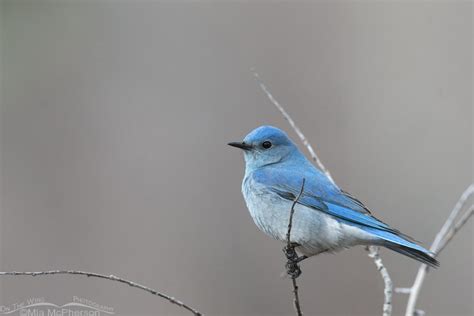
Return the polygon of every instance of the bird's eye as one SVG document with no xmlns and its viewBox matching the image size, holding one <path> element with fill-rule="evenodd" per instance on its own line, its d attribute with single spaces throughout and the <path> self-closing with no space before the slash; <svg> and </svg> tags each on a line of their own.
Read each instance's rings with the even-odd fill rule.
<svg viewBox="0 0 474 316">
<path fill-rule="evenodd" d="M 269 141 L 265 141 L 262 143 L 262 147 L 265 149 L 269 149 L 272 145 L 273 144 Z"/>
</svg>

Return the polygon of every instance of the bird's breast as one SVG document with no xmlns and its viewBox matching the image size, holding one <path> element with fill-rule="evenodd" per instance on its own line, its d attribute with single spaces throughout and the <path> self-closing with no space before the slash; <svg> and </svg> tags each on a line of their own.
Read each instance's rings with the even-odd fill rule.
<svg viewBox="0 0 474 316">
<path fill-rule="evenodd" d="M 288 223 L 289 209 L 281 204 L 286 204 L 280 197 L 263 186 L 254 182 L 251 178 L 247 177 L 243 180 L 242 190 L 246 204 L 250 214 L 258 228 L 271 237 L 278 240 L 284 241 L 286 237 L 286 231 Z"/>
<path fill-rule="evenodd" d="M 317 210 L 312 209 L 300 204 L 296 204 L 293 219 L 293 224 L 291 232 L 291 241 L 301 245 L 300 250 L 307 255 L 313 255 L 325 251 L 335 251 L 360 242 L 360 240 L 353 230 L 360 230 L 341 223 L 331 216 Z M 275 239 L 286 242 L 286 236 L 288 229 L 288 223 L 291 209 L 293 202 L 282 198 L 271 190 L 255 181 L 250 177 L 245 177 L 242 186 L 242 191 L 249 211 L 257 227 L 266 234 Z"/>
</svg>

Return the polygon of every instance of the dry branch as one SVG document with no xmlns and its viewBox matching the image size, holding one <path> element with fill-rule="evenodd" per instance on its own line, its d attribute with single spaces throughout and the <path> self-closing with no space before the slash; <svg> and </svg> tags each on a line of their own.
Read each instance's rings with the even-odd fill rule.
<svg viewBox="0 0 474 316">
<path fill-rule="evenodd" d="M 272 103 L 281 113 L 293 129 L 309 152 L 313 160 L 319 168 L 333 184 L 337 186 L 328 169 L 323 164 L 307 139 L 291 117 L 284 108 L 273 96 L 256 71 L 252 69 L 255 79 L 264 93 Z M 383 264 L 380 256 L 377 250 L 376 254 L 369 250 L 369 256 L 373 258 L 376 265 L 384 281 L 384 301 L 383 316 L 391 316 L 392 286 L 392 282 L 388 271 Z"/>
<path fill-rule="evenodd" d="M 463 215 L 450 231 L 446 234 L 446 236 L 441 243 L 439 247 L 439 249 L 436 254 L 437 255 L 442 251 L 457 233 L 467 222 L 474 213 L 474 206 L 471 206 L 468 211 L 466 211 Z"/>
<path fill-rule="evenodd" d="M 463 193 L 455 205 L 449 216 L 436 236 L 430 249 L 436 257 L 441 252 L 473 214 L 474 210 L 474 206 L 471 206 L 465 214 L 456 222 L 456 220 L 470 196 L 474 194 L 474 184 L 471 184 Z M 402 288 L 396 292 L 409 294 L 405 316 L 413 316 L 417 314 L 416 304 L 422 286 L 428 271 L 428 267 L 426 264 L 422 264 L 419 268 L 413 284 L 410 288 Z"/>
<path fill-rule="evenodd" d="M 129 285 L 129 286 L 137 288 L 167 300 L 171 303 L 181 307 L 187 310 L 196 316 L 202 316 L 203 314 L 186 304 L 175 298 L 143 285 L 137 283 L 129 280 L 112 275 L 106 275 L 90 272 L 79 271 L 73 270 L 50 270 L 52 271 L 30 272 L 19 272 L 15 271 L 9 272 L 0 272 L 0 276 L 41 276 L 62 274 L 77 275 L 81 275 L 89 277 L 93 277 L 115 281 Z"/>
<path fill-rule="evenodd" d="M 299 299 L 298 284 L 297 286 L 296 278 L 302 273 L 298 265 L 298 258 L 297 254 L 295 250 L 295 245 L 291 241 L 291 233 L 295 209 L 294 209 L 298 201 L 303 194 L 304 190 L 305 179 L 303 178 L 301 187 L 300 191 L 298 195 L 294 200 L 291 207 L 290 212 L 288 223 L 288 228 L 286 236 L 287 244 L 285 248 L 284 247 L 284 252 L 288 260 L 287 264 L 288 274 L 291 276 L 294 296 L 294 305 L 297 315 L 298 316 L 303 316 Z"/>
<path fill-rule="evenodd" d="M 260 87 L 274 105 L 281 113 L 288 122 L 300 139 L 305 147 L 306 147 L 312 158 L 315 162 L 318 167 L 327 177 L 332 183 L 336 185 L 328 169 L 326 169 L 322 162 L 317 155 L 312 146 L 299 128 L 291 117 L 286 111 L 282 105 L 275 99 L 261 79 L 256 71 L 252 71 L 256 80 Z"/>
<path fill-rule="evenodd" d="M 393 284 L 387 269 L 383 264 L 382 260 L 379 253 L 379 248 L 375 246 L 370 246 L 366 248 L 369 253 L 369 257 L 373 258 L 375 264 L 383 279 L 384 283 L 384 295 L 385 299 L 383 307 L 383 316 L 390 316 L 392 312 L 392 300 L 391 302 L 392 294 Z"/>
</svg>

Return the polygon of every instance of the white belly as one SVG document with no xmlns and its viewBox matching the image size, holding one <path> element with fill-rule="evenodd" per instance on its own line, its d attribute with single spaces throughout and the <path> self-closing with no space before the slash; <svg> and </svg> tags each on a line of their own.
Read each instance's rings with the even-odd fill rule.
<svg viewBox="0 0 474 316">
<path fill-rule="evenodd" d="M 356 227 L 342 223 L 337 220 L 333 217 L 322 212 L 297 204 L 295 210 L 290 238 L 291 242 L 296 242 L 301 246 L 296 249 L 307 256 L 315 255 L 322 252 L 328 251 L 332 252 L 357 245 L 362 244 L 368 244 L 374 240 L 374 236 Z M 292 202 L 284 199 L 272 192 L 249 183 L 244 182 L 243 191 L 247 206 L 252 217 L 258 228 L 268 235 L 275 239 L 286 242 L 286 236 L 288 229 L 288 224 Z"/>
</svg>

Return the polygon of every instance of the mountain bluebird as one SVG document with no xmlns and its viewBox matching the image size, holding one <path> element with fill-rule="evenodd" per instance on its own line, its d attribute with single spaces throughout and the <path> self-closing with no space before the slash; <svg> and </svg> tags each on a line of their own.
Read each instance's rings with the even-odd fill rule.
<svg viewBox="0 0 474 316">
<path fill-rule="evenodd" d="M 261 126 L 247 135 L 242 142 L 232 142 L 227 145 L 243 149 L 246 167 L 242 187 L 242 191 L 249 211 L 258 228 L 274 239 L 286 242 L 286 237 L 291 206 L 301 190 L 304 178 L 304 189 L 294 209 L 291 239 L 302 259 L 325 252 L 332 252 L 358 245 L 372 245 L 383 246 L 433 267 L 440 265 L 428 250 L 416 244 L 412 239 L 374 217 L 364 204 L 334 184 L 304 156 L 284 132 L 272 126 Z"/>
</svg>

